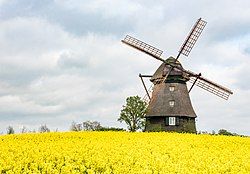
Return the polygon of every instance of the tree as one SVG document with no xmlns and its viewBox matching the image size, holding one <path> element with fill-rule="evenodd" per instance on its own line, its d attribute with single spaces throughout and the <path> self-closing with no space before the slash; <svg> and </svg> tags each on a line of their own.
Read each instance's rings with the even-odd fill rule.
<svg viewBox="0 0 250 174">
<path fill-rule="evenodd" d="M 15 132 L 13 127 L 12 126 L 8 126 L 7 129 L 7 134 L 14 134 Z"/>
<path fill-rule="evenodd" d="M 120 116 L 117 121 L 124 122 L 128 125 L 128 129 L 132 132 L 134 132 L 139 129 L 141 129 L 144 127 L 145 123 L 145 116 L 147 107 L 147 103 L 144 101 L 138 96 L 131 96 L 126 99 L 126 105 L 121 106 L 123 107 L 121 111 Z"/>
<path fill-rule="evenodd" d="M 224 129 L 220 129 L 218 132 L 219 135 L 232 135 L 234 134 Z"/>
<path fill-rule="evenodd" d="M 27 133 L 28 131 L 28 130 L 24 125 L 21 129 L 21 133 Z"/>
<path fill-rule="evenodd" d="M 82 129 L 82 124 L 77 124 L 77 123 L 73 121 L 70 128 L 71 131 L 81 131 Z"/>
<path fill-rule="evenodd" d="M 46 125 L 45 123 L 45 125 L 41 125 L 39 129 L 39 132 L 42 133 L 46 132 L 50 132 L 50 130 Z"/>
<path fill-rule="evenodd" d="M 102 128 L 98 129 L 98 131 L 124 131 L 126 130 L 122 128 L 112 127 L 100 127 Z"/>
<path fill-rule="evenodd" d="M 94 121 L 85 121 L 84 123 L 83 121 L 82 128 L 82 129 L 88 131 L 93 131 L 98 130 L 103 127 L 101 126 L 100 122 Z"/>
</svg>

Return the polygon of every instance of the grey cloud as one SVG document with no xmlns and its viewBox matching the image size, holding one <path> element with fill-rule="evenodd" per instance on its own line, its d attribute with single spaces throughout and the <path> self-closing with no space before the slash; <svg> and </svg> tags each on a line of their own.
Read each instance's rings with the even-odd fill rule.
<svg viewBox="0 0 250 174">
<path fill-rule="evenodd" d="M 31 70 L 18 66 L 10 65 L 12 66 L 4 65 L 0 65 L 1 70 L 0 71 L 0 77 L 2 82 L 5 82 L 11 85 L 16 86 L 25 86 L 29 83 L 37 78 L 43 74 L 43 72 L 41 71 L 37 71 Z"/>
<path fill-rule="evenodd" d="M 77 11 L 73 9 L 66 8 L 54 2 L 49 0 L 45 1 L 39 1 L 39 2 L 31 0 L 25 0 L 23 1 L 12 1 L 3 5 L 1 8 L 2 10 L 2 15 L 0 18 L 7 20 L 11 18 L 22 17 L 31 17 L 35 16 L 46 20 L 52 23 L 58 24 L 67 31 L 73 34 L 78 36 L 83 35 L 87 33 L 100 33 L 105 34 L 112 33 L 112 34 L 116 33 L 119 35 L 131 30 L 132 26 L 126 20 L 113 16 L 109 18 L 105 18 L 101 12 L 95 13 L 87 13 L 84 11 Z"/>
<path fill-rule="evenodd" d="M 235 39 L 239 37 L 241 37 L 249 33 L 248 27 L 249 28 L 250 28 L 250 24 L 244 21 L 228 21 L 228 23 L 224 23 L 214 26 L 209 27 L 211 28 L 210 36 L 211 36 L 210 40 L 218 42 L 224 40 L 231 40 Z"/>
<path fill-rule="evenodd" d="M 69 69 L 74 68 L 82 70 L 88 67 L 89 66 L 88 59 L 84 58 L 85 57 L 80 55 L 76 55 L 73 53 L 62 53 L 59 58 L 57 62 L 59 67 Z"/>
</svg>

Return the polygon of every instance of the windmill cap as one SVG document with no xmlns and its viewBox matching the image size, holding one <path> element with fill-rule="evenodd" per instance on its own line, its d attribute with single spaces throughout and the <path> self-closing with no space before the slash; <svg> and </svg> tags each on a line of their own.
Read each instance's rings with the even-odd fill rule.
<svg viewBox="0 0 250 174">
<path fill-rule="evenodd" d="M 169 64 L 167 67 L 165 63 L 162 63 L 155 72 L 151 78 L 150 81 L 154 83 L 155 80 L 156 82 L 163 79 L 164 78 L 163 74 L 164 68 L 168 68 L 167 70 L 171 69 L 170 68 Z M 167 59 L 166 60 L 167 63 L 173 64 L 177 66 L 182 67 L 181 63 L 173 57 L 170 57 Z M 169 75 L 171 76 L 173 75 L 182 76 L 183 74 L 183 72 L 176 70 L 172 70 Z"/>
<path fill-rule="evenodd" d="M 171 55 L 170 57 L 166 59 L 167 64 L 168 63 L 172 63 L 179 64 L 181 65 L 181 63 L 173 57 Z"/>
</svg>

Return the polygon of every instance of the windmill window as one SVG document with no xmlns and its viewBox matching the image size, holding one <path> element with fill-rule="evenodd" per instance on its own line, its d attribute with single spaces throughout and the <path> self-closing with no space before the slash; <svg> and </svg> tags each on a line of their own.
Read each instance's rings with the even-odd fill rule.
<svg viewBox="0 0 250 174">
<path fill-rule="evenodd" d="M 176 125 L 176 121 L 175 117 L 169 117 L 169 125 Z"/>
<path fill-rule="evenodd" d="M 166 117 L 165 122 L 165 123 L 168 127 L 170 125 L 173 126 L 171 125 L 178 126 L 180 125 L 180 118 L 178 117 Z"/>
<path fill-rule="evenodd" d="M 172 93 L 175 89 L 175 87 L 174 86 L 170 86 L 169 89 Z"/>
<path fill-rule="evenodd" d="M 174 107 L 175 103 L 175 102 L 176 101 L 173 100 L 169 101 L 169 103 L 170 107 Z"/>
</svg>

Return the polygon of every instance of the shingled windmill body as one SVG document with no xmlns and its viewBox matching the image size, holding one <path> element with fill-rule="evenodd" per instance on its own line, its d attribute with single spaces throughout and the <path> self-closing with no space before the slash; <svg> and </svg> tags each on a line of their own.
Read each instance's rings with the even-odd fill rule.
<svg viewBox="0 0 250 174">
<path fill-rule="evenodd" d="M 188 56 L 193 47 L 205 26 L 206 22 L 200 18 L 199 18 L 181 47 L 176 58 L 170 57 L 166 60 L 161 57 L 162 51 L 137 39 L 127 35 L 122 42 L 147 54 L 163 62 L 155 72 L 153 75 L 138 75 L 141 79 L 149 100 L 148 110 L 146 114 L 146 124 L 145 131 L 156 131 L 160 130 L 182 132 L 190 132 L 195 133 L 196 131 L 195 118 L 197 117 L 192 106 L 189 94 L 193 87 L 195 85 L 212 93 L 222 98 L 227 100 L 232 91 L 201 76 L 201 73 L 197 74 L 184 69 L 178 59 L 181 54 Z M 143 79 L 144 77 L 150 78 L 150 80 L 153 84 L 152 96 L 147 89 Z M 189 91 L 185 82 L 191 82 L 192 84 Z"/>
<path fill-rule="evenodd" d="M 154 74 L 150 79 L 154 86 L 150 102 L 149 102 L 147 115 L 146 116 L 147 123 L 146 128 L 147 131 L 154 130 L 162 130 L 184 132 L 196 132 L 195 121 L 196 115 L 192 106 L 187 87 L 186 83 L 188 79 L 182 71 L 177 71 L 179 70 L 174 69 L 170 72 L 164 84 L 162 81 L 166 76 L 166 72 L 170 70 L 171 66 L 166 66 L 163 62 L 162 65 L 158 68 Z M 172 56 L 166 60 L 170 63 L 174 63 L 176 61 Z M 181 68 L 181 63 L 177 62 L 175 64 Z"/>
</svg>

